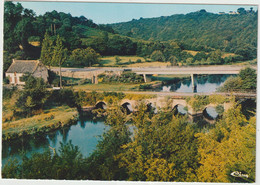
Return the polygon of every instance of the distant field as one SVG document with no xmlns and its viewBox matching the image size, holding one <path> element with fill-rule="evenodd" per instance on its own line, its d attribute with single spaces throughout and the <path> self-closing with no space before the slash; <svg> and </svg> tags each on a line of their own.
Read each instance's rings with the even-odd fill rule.
<svg viewBox="0 0 260 185">
<path fill-rule="evenodd" d="M 77 90 L 94 91 L 125 91 L 138 90 L 140 84 L 125 84 L 121 83 L 113 84 L 114 83 L 108 84 L 103 84 L 99 83 L 101 84 L 87 84 L 83 85 L 73 86 L 73 89 Z"/>
<path fill-rule="evenodd" d="M 114 56 L 106 56 L 101 58 L 101 62 L 100 63 L 105 67 L 114 66 L 121 67 L 119 66 L 130 67 L 158 67 L 162 66 L 163 67 L 170 66 L 170 62 L 145 62 L 145 60 L 143 57 L 133 56 L 118 56 L 120 60 L 120 61 L 117 65 L 116 62 L 116 57 Z M 140 61 L 142 62 L 137 62 L 138 59 L 142 60 Z M 150 60 L 149 58 L 148 60 Z"/>
<path fill-rule="evenodd" d="M 128 65 L 133 62 L 135 63 L 139 59 L 142 61 L 140 62 L 145 62 L 145 59 L 143 57 L 133 56 L 118 56 L 118 57 L 120 60 L 118 64 L 118 66 L 123 65 Z M 106 56 L 101 58 L 101 62 L 100 63 L 104 66 L 115 66 L 116 64 L 116 56 Z M 139 62 L 138 64 L 140 64 Z"/>
<path fill-rule="evenodd" d="M 227 53 L 223 52 L 222 57 L 223 58 L 231 56 L 236 56 L 236 54 L 232 53 Z M 183 50 L 190 54 L 194 56 L 199 52 L 201 51 L 186 50 Z M 204 53 L 209 54 L 207 52 Z"/>
<path fill-rule="evenodd" d="M 163 67 L 170 66 L 170 62 L 147 62 L 145 63 L 137 63 L 128 65 L 128 67 Z"/>
</svg>

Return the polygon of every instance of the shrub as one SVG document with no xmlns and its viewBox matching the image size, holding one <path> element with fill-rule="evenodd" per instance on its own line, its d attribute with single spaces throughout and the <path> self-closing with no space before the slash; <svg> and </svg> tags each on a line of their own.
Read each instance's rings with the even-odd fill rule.
<svg viewBox="0 0 260 185">
<path fill-rule="evenodd" d="M 150 84 L 141 84 L 139 87 L 140 90 L 145 90 L 152 89 L 152 85 Z"/>
</svg>

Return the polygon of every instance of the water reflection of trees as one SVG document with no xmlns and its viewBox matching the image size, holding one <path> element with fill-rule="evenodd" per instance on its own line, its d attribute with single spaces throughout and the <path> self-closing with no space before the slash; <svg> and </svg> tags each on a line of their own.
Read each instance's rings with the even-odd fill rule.
<svg viewBox="0 0 260 185">
<path fill-rule="evenodd" d="M 65 143 L 67 142 L 69 130 L 70 130 L 70 126 L 66 126 L 68 127 L 63 127 L 60 131 L 60 132 L 62 136 L 62 142 Z"/>
<path fill-rule="evenodd" d="M 56 145 L 57 141 L 58 133 L 57 131 L 53 132 L 52 132 L 48 134 L 48 137 L 49 139 L 52 143 L 52 145 Z"/>
<path fill-rule="evenodd" d="M 181 87 L 181 82 L 178 82 L 175 84 L 170 85 L 171 88 L 170 89 L 171 91 L 175 91 Z"/>
<path fill-rule="evenodd" d="M 184 85 L 190 86 L 191 84 L 191 79 L 187 79 L 183 80 L 180 84 L 182 83 Z"/>
<path fill-rule="evenodd" d="M 49 143 L 48 139 L 47 139 L 46 135 L 42 135 L 44 136 L 30 137 L 23 137 L 16 140 L 9 141 L 5 142 L 3 142 L 2 147 L 2 157 L 6 157 L 12 155 L 23 152 L 34 151 L 39 149 L 48 147 Z"/>
</svg>

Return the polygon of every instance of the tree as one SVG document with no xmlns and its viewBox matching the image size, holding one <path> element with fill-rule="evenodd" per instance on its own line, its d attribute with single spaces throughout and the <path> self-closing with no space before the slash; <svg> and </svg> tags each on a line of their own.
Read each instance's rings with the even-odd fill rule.
<svg viewBox="0 0 260 185">
<path fill-rule="evenodd" d="M 44 39 L 42 43 L 41 54 L 40 60 L 44 63 L 42 64 L 44 64 L 50 67 L 52 63 L 53 51 L 54 47 L 53 49 L 53 41 L 51 40 L 49 35 L 47 31 L 44 36 Z"/>
<path fill-rule="evenodd" d="M 165 58 L 162 52 L 163 51 L 157 50 L 156 50 L 150 55 L 152 56 L 150 56 L 153 61 L 158 61 L 162 62 L 165 61 Z"/>
<path fill-rule="evenodd" d="M 141 103 L 138 108 L 139 111 L 133 116 L 133 123 L 138 129 L 135 130 L 134 137 L 131 142 L 122 146 L 123 150 L 116 158 L 120 159 L 119 162 L 120 167 L 126 168 L 129 176 L 128 180 L 157 181 L 196 181 L 195 170 L 197 167 L 196 140 L 194 137 L 194 131 L 184 117 L 173 117 L 171 110 L 162 111 L 155 115 L 153 115 L 146 111 L 147 108 L 144 103 Z"/>
<path fill-rule="evenodd" d="M 171 64 L 171 66 L 175 66 L 178 65 L 178 60 L 175 56 L 171 56 L 169 59 L 169 60 Z"/>
<path fill-rule="evenodd" d="M 239 77 L 240 77 L 242 81 L 242 85 L 241 88 L 247 90 L 252 89 L 250 90 L 254 90 L 256 89 L 257 79 L 256 70 L 248 67 L 244 69 L 242 69 L 239 73 Z"/>
<path fill-rule="evenodd" d="M 71 65 L 76 66 L 84 67 L 88 66 L 91 67 L 92 65 L 97 63 L 99 62 L 100 54 L 96 53 L 95 50 L 89 47 L 85 49 L 79 49 L 79 48 L 72 51 L 72 54 L 70 56 L 70 60 L 74 63 Z"/>
<path fill-rule="evenodd" d="M 237 9 L 237 12 L 240 14 L 246 14 L 246 12 L 245 8 L 240 7 L 240 8 Z"/>
<path fill-rule="evenodd" d="M 20 3 L 17 3 L 16 5 L 12 2 L 8 1 L 4 3 L 4 50 L 9 52 L 13 53 L 18 50 L 19 50 L 19 44 L 14 33 L 15 28 L 17 24 L 22 18 L 23 7 L 22 6 Z"/>
<path fill-rule="evenodd" d="M 241 108 L 239 105 L 238 107 L 229 109 L 228 112 L 224 113 L 223 118 L 216 123 L 216 127 L 212 129 L 205 133 L 199 133 L 195 135 L 198 139 L 198 144 L 199 160 L 200 166 L 198 170 L 197 169 L 198 180 L 204 182 L 254 182 L 255 176 L 255 144 L 256 136 L 255 117 L 251 118 L 248 122 L 245 117 L 241 112 Z M 244 174 L 248 174 L 249 178 L 236 178 L 231 176 L 231 173 L 235 171 L 243 172 Z"/>
<path fill-rule="evenodd" d="M 56 44 L 53 51 L 52 62 L 53 65 L 58 65 L 60 70 L 59 69 L 60 81 L 60 88 L 62 88 L 62 81 L 61 66 L 66 59 L 67 57 L 67 49 L 64 49 L 62 43 L 62 41 L 59 35 L 58 35 L 56 40 Z"/>
<path fill-rule="evenodd" d="M 122 59 L 119 58 L 119 56 L 115 56 L 116 64 L 119 65 L 119 63 Z"/>
<path fill-rule="evenodd" d="M 21 94 L 16 103 L 16 106 L 28 114 L 30 114 L 33 112 L 31 111 L 42 109 L 45 102 L 47 100 L 48 92 L 46 89 L 46 85 L 43 80 L 42 78 L 36 78 L 30 75 L 31 74 L 27 74 L 23 76 L 24 82 L 25 80 L 25 85 L 23 90 L 21 93 Z"/>
</svg>

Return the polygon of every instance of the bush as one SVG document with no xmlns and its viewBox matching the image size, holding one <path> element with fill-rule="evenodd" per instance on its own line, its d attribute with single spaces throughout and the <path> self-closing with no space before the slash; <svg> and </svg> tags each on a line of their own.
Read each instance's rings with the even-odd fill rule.
<svg viewBox="0 0 260 185">
<path fill-rule="evenodd" d="M 67 105 L 71 107 L 76 107 L 78 106 L 76 102 L 77 98 L 76 95 L 73 90 L 69 89 L 63 89 L 59 90 L 53 90 L 51 95 L 48 100 L 48 104 L 52 104 L 56 105 L 54 104 L 63 105 Z"/>
<path fill-rule="evenodd" d="M 17 90 L 17 87 L 12 87 L 11 89 L 4 87 L 3 88 L 3 99 L 5 100 L 6 99 L 10 99 L 15 91 Z"/>
<path fill-rule="evenodd" d="M 137 59 L 136 62 L 137 63 L 142 63 L 142 60 L 141 59 Z"/>
<path fill-rule="evenodd" d="M 139 87 L 140 90 L 145 90 L 152 89 L 152 85 L 150 84 L 141 84 Z"/>
<path fill-rule="evenodd" d="M 98 78 L 102 79 L 102 82 L 109 83 L 109 82 L 130 83 L 139 83 L 144 82 L 144 81 L 143 77 L 140 76 L 135 73 L 127 71 L 124 72 L 120 75 L 112 74 L 106 75 L 108 74 L 102 74 L 98 75 Z"/>
<path fill-rule="evenodd" d="M 3 80 L 4 85 L 5 84 L 9 84 L 10 83 L 9 78 L 5 77 Z"/>
<path fill-rule="evenodd" d="M 78 85 L 90 84 L 91 82 L 91 80 L 89 79 L 80 79 L 78 83 Z"/>
</svg>

